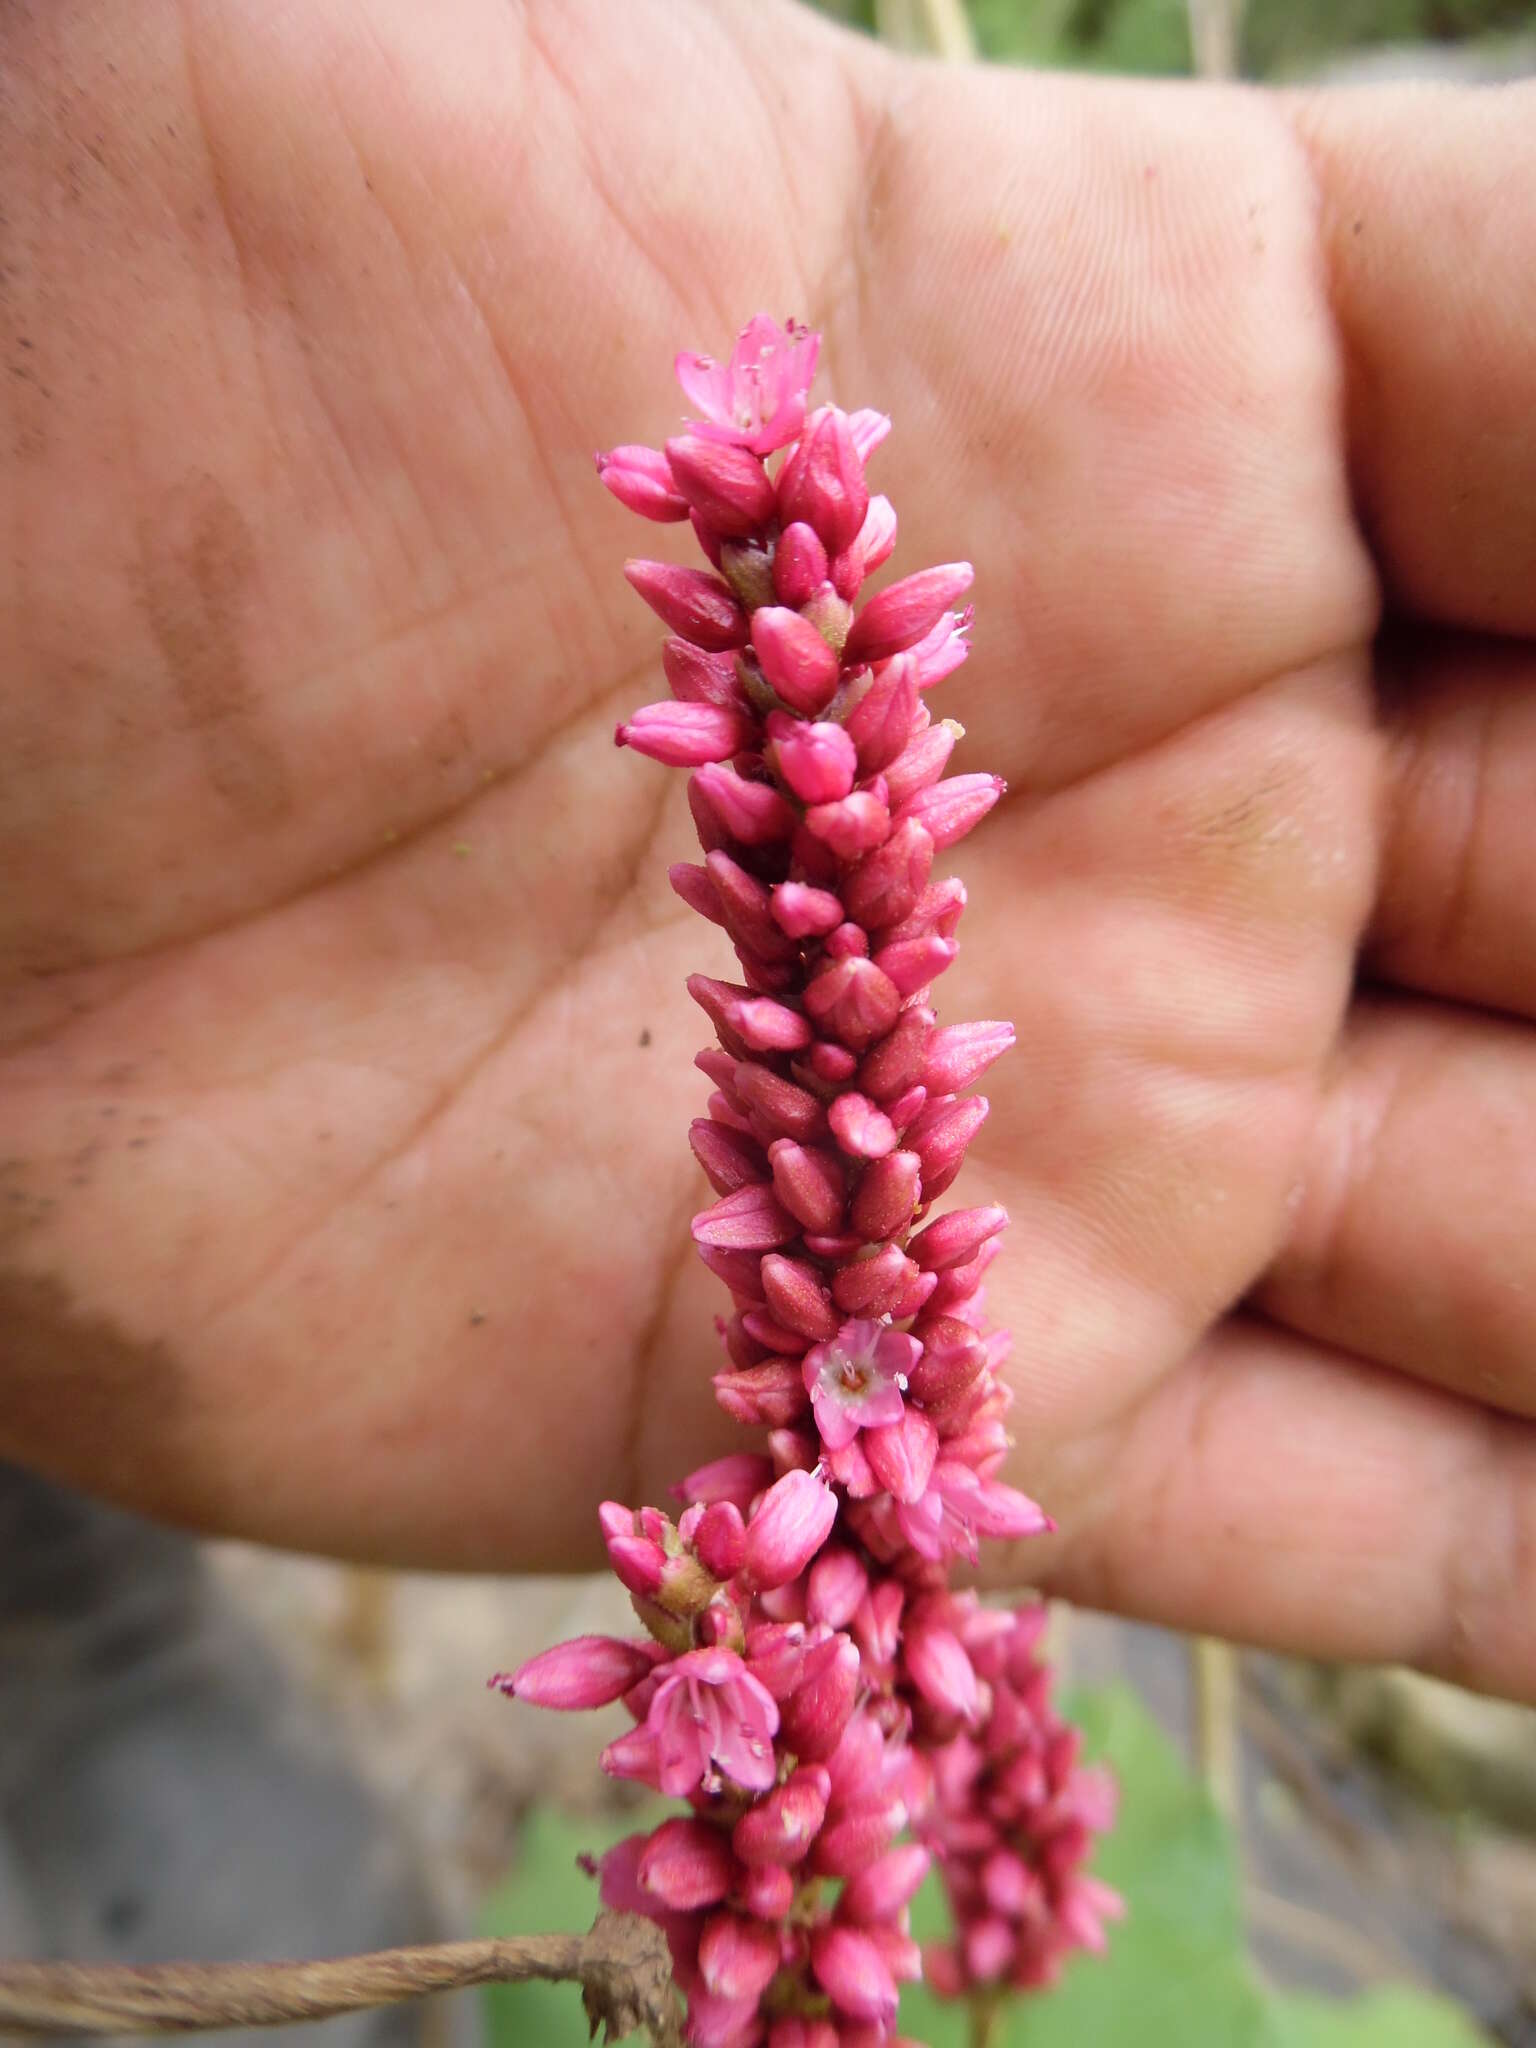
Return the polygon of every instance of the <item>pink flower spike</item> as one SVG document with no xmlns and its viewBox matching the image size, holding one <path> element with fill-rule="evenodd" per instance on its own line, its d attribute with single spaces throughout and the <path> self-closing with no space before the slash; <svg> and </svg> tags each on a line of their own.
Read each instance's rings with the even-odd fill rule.
<svg viewBox="0 0 1536 2048">
<path fill-rule="evenodd" d="M 694 1217 L 691 1231 L 697 1244 L 726 1249 L 761 1252 L 775 1249 L 792 1241 L 799 1233 L 799 1223 L 783 1209 L 769 1186 L 745 1186 Z"/>
<path fill-rule="evenodd" d="M 1002 777 L 991 774 L 975 774 L 949 778 L 918 792 L 903 806 L 902 818 L 915 818 L 929 833 L 936 847 L 942 850 L 954 845 L 987 815 L 1007 789 Z"/>
<path fill-rule="evenodd" d="M 515 1673 L 495 1675 L 489 1682 L 490 1687 L 535 1706 L 566 1711 L 582 1711 L 604 1706 L 617 1699 L 649 1671 L 654 1661 L 653 1648 L 591 1634 L 563 1643 L 525 1662 Z"/>
<path fill-rule="evenodd" d="M 844 911 L 840 899 L 831 892 L 794 882 L 776 884 L 772 892 L 772 916 L 788 936 L 797 939 L 820 935 L 830 931 L 843 921 Z"/>
<path fill-rule="evenodd" d="M 690 1913 L 719 1903 L 729 1893 L 735 1872 L 727 1840 L 720 1830 L 699 1819 L 672 1818 L 662 1823 L 649 1838 L 639 1857 L 637 1876 L 640 1888 L 668 1909 Z"/>
<path fill-rule="evenodd" d="M 1007 1212 L 998 1205 L 953 1211 L 931 1223 L 909 1242 L 909 1253 L 920 1267 L 930 1271 L 940 1271 L 968 1263 L 986 1242 L 1004 1228 L 1008 1222 Z"/>
<path fill-rule="evenodd" d="M 744 646 L 748 637 L 748 618 L 726 583 L 705 571 L 639 559 L 625 563 L 625 578 L 671 630 L 709 652 Z"/>
<path fill-rule="evenodd" d="M 766 315 L 757 315 L 738 337 L 728 363 L 722 366 L 707 357 L 683 351 L 676 357 L 674 368 L 683 392 L 721 438 L 740 443 L 762 457 L 796 438 L 804 423 L 806 394 L 814 375 L 821 336 L 792 321 L 783 327 Z"/>
<path fill-rule="evenodd" d="M 798 446 L 787 459 L 777 481 L 778 506 L 783 523 L 804 522 L 816 531 L 830 557 L 847 547 L 859 533 L 868 510 L 869 493 L 846 413 L 833 406 L 822 406 L 811 416 Z"/>
<path fill-rule="evenodd" d="M 722 1646 L 687 1652 L 662 1669 L 645 1725 L 656 1744 L 660 1789 L 672 1798 L 687 1795 L 716 1770 L 744 1790 L 763 1791 L 775 1781 L 774 1737 L 779 1728 L 779 1710 L 771 1696 L 748 1671 L 739 1655 Z"/>
<path fill-rule="evenodd" d="M 920 644 L 956 599 L 970 587 L 974 573 L 969 562 L 957 562 L 917 572 L 887 587 L 870 600 L 854 621 L 844 651 L 847 662 L 878 662 Z"/>
<path fill-rule="evenodd" d="M 859 1431 L 899 1423 L 904 1411 L 902 1393 L 907 1377 L 921 1353 L 921 1345 L 911 1337 L 876 1321 L 854 1320 L 843 1325 L 836 1338 L 807 1352 L 801 1369 L 822 1441 L 834 1452 L 849 1444 Z"/>
<path fill-rule="evenodd" d="M 746 447 L 691 430 L 666 442 L 666 458 L 677 491 L 714 532 L 727 537 L 747 536 L 761 528 L 774 513 L 775 491 L 759 457 Z"/>
<path fill-rule="evenodd" d="M 767 722 L 779 773 L 798 798 L 811 805 L 840 800 L 852 790 L 857 768 L 855 745 L 842 726 L 829 722 L 806 723 L 775 712 Z"/>
<path fill-rule="evenodd" d="M 855 1091 L 846 1091 L 835 1098 L 828 1111 L 829 1123 L 841 1149 L 855 1158 L 873 1159 L 885 1156 L 896 1148 L 896 1133 L 890 1119 L 867 1097 Z"/>
<path fill-rule="evenodd" d="M 783 1585 L 796 1578 L 824 1544 L 838 1513 L 837 1497 L 825 1483 L 811 1473 L 793 1469 L 777 1481 L 762 1498 L 747 1528 L 744 1573 L 750 1583 L 761 1590 Z"/>
<path fill-rule="evenodd" d="M 675 522 L 686 518 L 688 508 L 675 483 L 663 452 L 643 445 L 626 444 L 606 452 L 597 451 L 594 458 L 598 476 L 610 492 L 631 511 L 657 522 Z"/>
<path fill-rule="evenodd" d="M 785 703 L 810 717 L 824 709 L 837 690 L 838 656 L 811 621 L 786 607 L 769 605 L 754 611 L 751 621 L 751 638 L 765 677 Z"/>
<path fill-rule="evenodd" d="M 997 1059 L 1012 1048 L 1016 1042 L 1014 1026 L 1005 1022 L 982 1021 L 961 1023 L 936 1031 L 930 1039 L 922 1068 L 922 1080 L 932 1095 L 958 1093 L 978 1078 Z"/>
<path fill-rule="evenodd" d="M 796 610 L 805 603 L 828 577 L 828 558 L 826 550 L 814 529 L 803 522 L 792 522 L 784 527 L 774 550 L 773 579 L 775 594 L 781 604 Z"/>
<path fill-rule="evenodd" d="M 639 708 L 615 728 L 615 745 L 630 747 L 669 766 L 695 766 L 727 760 L 750 743 L 753 731 L 749 720 L 737 711 L 706 704 L 665 700 Z"/>
<path fill-rule="evenodd" d="M 897 1986 L 875 1943 L 861 1929 L 832 1924 L 814 1928 L 811 1937 L 811 1956 L 816 1978 L 839 2011 L 855 2019 L 872 2021 L 887 2027 L 894 2023 L 898 2005 Z"/>
</svg>

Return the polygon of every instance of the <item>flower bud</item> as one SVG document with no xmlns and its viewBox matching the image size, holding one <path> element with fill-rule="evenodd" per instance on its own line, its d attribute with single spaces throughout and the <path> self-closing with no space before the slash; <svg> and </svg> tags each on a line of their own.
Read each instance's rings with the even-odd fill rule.
<svg viewBox="0 0 1536 2048">
<path fill-rule="evenodd" d="M 946 1191 L 958 1173 L 968 1147 L 989 1113 L 988 1098 L 976 1096 L 930 1103 L 904 1133 L 904 1145 L 917 1153 L 922 1163 L 922 1182 L 925 1198 L 931 1201 Z"/>
<path fill-rule="evenodd" d="M 847 1198 L 843 1166 L 835 1154 L 817 1148 L 803 1147 L 791 1139 L 775 1139 L 768 1147 L 774 1190 L 784 1209 L 808 1230 L 819 1232 L 835 1231 L 841 1223 Z"/>
<path fill-rule="evenodd" d="M 727 1911 L 714 1913 L 705 1924 L 699 1943 L 699 1972 L 707 1989 L 718 1997 L 743 2000 L 757 1999 L 778 1972 L 780 1955 L 778 1936 L 765 1923 Z"/>
<path fill-rule="evenodd" d="M 852 1198 L 850 1220 L 856 1232 L 870 1243 L 892 1238 L 909 1223 L 920 1188 L 920 1159 L 911 1151 L 896 1151 L 869 1163 Z"/>
<path fill-rule="evenodd" d="M 784 527 L 775 549 L 773 565 L 774 590 L 780 604 L 796 609 L 805 602 L 828 576 L 828 555 L 814 528 L 804 522 L 794 521 Z"/>
<path fill-rule="evenodd" d="M 694 1552 L 700 1563 L 718 1580 L 730 1580 L 740 1570 L 745 1554 L 745 1528 L 742 1512 L 732 1501 L 717 1501 L 705 1507 L 693 1540 Z"/>
<path fill-rule="evenodd" d="M 714 1905 L 725 1899 L 733 1880 L 733 1863 L 727 1837 L 717 1828 L 700 1819 L 672 1818 L 662 1823 L 649 1838 L 640 1855 L 637 1871 L 640 1888 L 666 1908 L 687 1913 Z"/>
<path fill-rule="evenodd" d="M 892 1030 L 864 1058 L 858 1070 L 858 1084 L 863 1091 L 882 1104 L 889 1103 L 913 1085 L 923 1071 L 935 1020 L 933 1010 L 927 1006 L 915 1004 L 900 1013 Z"/>
<path fill-rule="evenodd" d="M 832 1923 L 814 1928 L 810 1936 L 812 1965 L 816 1978 L 837 2009 L 855 2019 L 872 2021 L 886 2028 L 894 2023 L 898 2005 L 897 1986 L 877 1946 L 862 1929 Z"/>
<path fill-rule="evenodd" d="M 863 1448 L 878 1481 L 897 1500 L 913 1502 L 921 1498 L 927 1488 L 938 1455 L 938 1434 L 927 1414 L 909 1404 L 898 1422 L 866 1431 Z"/>
<path fill-rule="evenodd" d="M 729 1454 L 695 1470 L 673 1489 L 675 1496 L 686 1504 L 709 1504 L 724 1500 L 732 1501 L 744 1515 L 754 1496 L 769 1483 L 772 1475 L 769 1461 L 758 1454 L 743 1452 Z"/>
<path fill-rule="evenodd" d="M 807 1412 L 809 1405 L 798 1361 L 782 1358 L 715 1374 L 712 1382 L 719 1406 L 731 1418 L 743 1424 L 776 1429 L 793 1423 Z"/>
<path fill-rule="evenodd" d="M 752 1138 L 707 1119 L 694 1119 L 689 1126 L 689 1142 L 695 1156 L 717 1194 L 726 1195 L 746 1185 L 761 1183 L 768 1175 L 767 1161 L 762 1149 Z"/>
<path fill-rule="evenodd" d="M 1008 1222 L 1007 1212 L 998 1205 L 950 1212 L 931 1223 L 909 1242 L 909 1254 L 920 1267 L 933 1272 L 961 1266 L 976 1256 L 982 1245 L 1004 1228 Z"/>
<path fill-rule="evenodd" d="M 920 1694 L 942 1713 L 956 1715 L 969 1722 L 976 1721 L 981 1698 L 974 1668 L 958 1639 L 949 1629 L 939 1626 L 911 1628 L 903 1645 L 903 1660 L 908 1677 Z"/>
<path fill-rule="evenodd" d="M 860 789 L 834 802 L 814 804 L 807 809 L 804 822 L 807 830 L 831 849 L 840 860 L 854 861 L 884 841 L 891 822 L 885 801 L 873 791 Z"/>
<path fill-rule="evenodd" d="M 826 1111 L 819 1097 L 756 1062 L 743 1062 L 735 1068 L 735 1084 L 741 1101 L 755 1125 L 769 1137 L 788 1136 L 805 1142 L 827 1135 Z"/>
<path fill-rule="evenodd" d="M 960 562 L 927 569 L 897 581 L 871 599 L 856 618 L 846 648 L 847 660 L 875 662 L 886 659 L 920 642 L 958 597 L 971 587 L 974 571 L 969 563 Z"/>
<path fill-rule="evenodd" d="M 920 1271 L 896 1244 L 885 1244 L 871 1257 L 843 1265 L 832 1277 L 832 1294 L 835 1305 L 847 1315 L 872 1318 L 890 1314 Z"/>
<path fill-rule="evenodd" d="M 893 984 L 870 960 L 846 958 L 833 963 L 814 978 L 804 992 L 805 1007 L 817 1026 L 856 1054 L 890 1031 L 900 1011 L 901 999 Z"/>
<path fill-rule="evenodd" d="M 654 1659 L 649 1646 L 590 1634 L 561 1644 L 525 1662 L 514 1674 L 498 1674 L 489 1681 L 491 1687 L 535 1706 L 570 1711 L 592 1710 L 617 1700 L 651 1669 Z"/>
<path fill-rule="evenodd" d="M 899 758 L 911 740 L 918 708 L 916 671 L 910 659 L 899 658 L 878 670 L 846 715 L 845 727 L 857 747 L 861 771 L 866 774 L 881 771 Z"/>
<path fill-rule="evenodd" d="M 750 716 L 751 710 L 736 673 L 734 656 L 729 652 L 709 653 L 677 635 L 663 642 L 662 656 L 664 672 L 673 694 L 679 701 L 712 705 Z"/>
<path fill-rule="evenodd" d="M 712 529 L 725 537 L 752 534 L 772 517 L 776 504 L 774 488 L 759 457 L 746 448 L 690 430 L 666 442 L 666 458 L 677 491 Z"/>
<path fill-rule="evenodd" d="M 891 926 L 909 914 L 920 899 L 933 865 L 934 843 L 926 829 L 915 819 L 899 820 L 883 843 L 866 853 L 843 883 L 841 894 L 848 914 L 872 930 Z"/>
<path fill-rule="evenodd" d="M 724 761 L 750 744 L 754 732 L 750 721 L 737 710 L 706 704 L 666 700 L 641 707 L 615 728 L 615 745 L 632 748 L 668 766 L 693 766 Z"/>
<path fill-rule="evenodd" d="M 675 522 L 687 517 L 687 504 L 677 488 L 665 456 L 659 451 L 643 445 L 625 444 L 606 452 L 596 451 L 594 460 L 599 478 L 618 500 L 633 512 L 657 522 Z"/>
<path fill-rule="evenodd" d="M 810 1566 L 807 1590 L 807 1612 L 809 1620 L 840 1631 L 849 1624 L 867 1595 L 869 1584 L 867 1570 L 856 1553 L 841 1546 L 828 1545 Z"/>
<path fill-rule="evenodd" d="M 846 1637 L 836 1637 L 837 1651 L 825 1669 L 805 1682 L 782 1704 L 780 1724 L 784 1745 L 804 1761 L 817 1762 L 833 1754 L 852 1714 L 859 1684 L 859 1660 L 856 1646 Z"/>
<path fill-rule="evenodd" d="M 838 1513 L 837 1497 L 825 1483 L 812 1474 L 796 1470 L 777 1480 L 762 1498 L 746 1530 L 744 1574 L 758 1589 L 777 1587 L 797 1577 L 824 1544 Z"/>
<path fill-rule="evenodd" d="M 727 585 L 709 572 L 659 562 L 633 560 L 625 564 L 626 579 L 671 630 L 709 652 L 745 645 L 748 637 L 748 617 Z"/>
<path fill-rule="evenodd" d="M 813 717 L 829 704 L 837 688 L 839 668 L 837 655 L 810 620 L 786 607 L 769 605 L 754 611 L 751 621 L 751 640 L 764 673 L 781 699 L 798 712 Z"/>
<path fill-rule="evenodd" d="M 792 1866 L 804 1858 L 822 1825 L 827 1807 L 827 1782 L 824 1770 L 802 1767 L 793 1772 L 785 1783 L 748 1809 L 737 1822 L 730 1841 L 737 1857 L 750 1867 Z"/>
<path fill-rule="evenodd" d="M 981 1075 L 999 1057 L 1012 1048 L 1017 1040 L 1013 1025 L 1004 1022 L 980 1021 L 947 1026 L 935 1032 L 929 1042 L 921 1076 L 931 1095 L 958 1093 Z"/>
<path fill-rule="evenodd" d="M 768 1186 L 753 1185 L 740 1188 L 692 1218 L 692 1233 L 697 1243 L 727 1249 L 763 1252 L 776 1249 L 794 1239 L 800 1232 L 795 1218 L 786 1212 Z"/>
<path fill-rule="evenodd" d="M 689 787 L 698 791 L 728 836 L 748 846 L 768 845 L 791 836 L 797 822 L 795 814 L 781 794 L 767 784 L 748 781 L 723 764 L 706 764 L 695 771 Z"/>
<path fill-rule="evenodd" d="M 914 995 L 943 973 L 958 955 L 959 948 L 956 941 L 930 935 L 901 941 L 882 947 L 874 957 L 877 965 L 886 973 L 903 997 Z"/>
<path fill-rule="evenodd" d="M 786 461 L 777 481 L 778 510 L 784 524 L 805 522 L 815 530 L 829 556 L 838 554 L 856 538 L 866 517 L 869 501 L 868 488 L 846 414 L 834 406 L 823 406 L 810 416 L 798 446 Z"/>
<path fill-rule="evenodd" d="M 930 834 L 937 849 L 945 849 L 955 844 L 988 814 L 1007 788 L 1002 778 L 992 774 L 973 774 L 952 777 L 920 790 L 903 806 L 902 817 L 917 819 Z"/>
<path fill-rule="evenodd" d="M 834 1099 L 828 1110 L 828 1121 L 841 1149 L 852 1157 L 870 1159 L 881 1158 L 896 1148 L 896 1133 L 890 1118 L 867 1097 L 856 1091 L 846 1091 Z"/>
<path fill-rule="evenodd" d="M 764 1256 L 759 1272 L 769 1308 L 780 1323 L 812 1342 L 825 1341 L 836 1336 L 841 1321 L 814 1266 L 772 1252 Z"/>
<path fill-rule="evenodd" d="M 857 766 L 855 747 L 844 728 L 831 722 L 806 723 L 779 712 L 769 716 L 767 730 L 773 743 L 779 773 L 801 801 L 814 806 L 844 798 L 853 787 Z"/>
<path fill-rule="evenodd" d="M 830 932 L 843 920 L 844 912 L 840 899 L 832 892 L 795 882 L 777 884 L 772 892 L 774 919 L 787 934 L 797 940 Z"/>
</svg>

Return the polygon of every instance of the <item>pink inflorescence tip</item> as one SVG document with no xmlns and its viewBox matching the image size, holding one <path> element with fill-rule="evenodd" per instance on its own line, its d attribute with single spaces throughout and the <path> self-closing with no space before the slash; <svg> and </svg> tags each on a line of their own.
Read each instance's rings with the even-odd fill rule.
<svg viewBox="0 0 1536 2048">
<path fill-rule="evenodd" d="M 633 1724 L 602 1752 L 605 1770 L 687 1803 L 687 1810 L 618 1845 L 600 1865 L 604 1903 L 653 1918 L 666 1934 L 694 2048 L 872 2048 L 895 2041 L 900 1986 L 925 1968 L 907 1921 L 911 1896 L 936 1862 L 953 1906 L 954 1939 L 929 1954 L 930 1981 L 953 1994 L 1048 1984 L 1072 1949 L 1097 1949 L 1120 1902 L 1084 1870 L 1114 1797 L 1052 1710 L 1037 1605 L 997 1610 L 948 1585 L 952 1563 L 1053 1526 L 1000 1472 L 1009 1452 L 1005 1333 L 987 1329 L 982 1284 L 1007 1218 L 993 1203 L 937 1211 L 987 1118 L 987 1099 L 965 1092 L 1015 1041 L 1005 1021 L 938 1023 L 934 990 L 957 954 L 964 885 L 932 869 L 1003 796 L 998 776 L 945 771 L 963 728 L 931 717 L 926 698 L 968 655 L 970 564 L 920 569 L 866 598 L 862 586 L 896 548 L 896 513 L 864 475 L 891 422 L 875 410 L 807 409 L 820 337 L 760 315 L 723 362 L 683 353 L 675 369 L 696 416 L 660 448 L 625 443 L 597 459 L 604 486 L 643 518 L 690 522 L 710 567 L 634 560 L 624 573 L 671 631 L 660 662 L 672 694 L 620 722 L 616 742 L 685 770 L 703 861 L 672 866 L 672 888 L 735 948 L 739 979 L 694 974 L 687 985 L 716 1034 L 697 1062 L 713 1091 L 688 1136 L 711 1197 L 692 1220 L 698 1255 L 729 1292 L 716 1399 L 757 1440 L 688 1474 L 674 1490 L 677 1513 L 604 1503 L 599 1526 L 645 1634 L 627 1640 L 591 1636 L 547 1651 L 493 1684 L 529 1703 L 570 1710 L 622 1702 Z"/>
</svg>

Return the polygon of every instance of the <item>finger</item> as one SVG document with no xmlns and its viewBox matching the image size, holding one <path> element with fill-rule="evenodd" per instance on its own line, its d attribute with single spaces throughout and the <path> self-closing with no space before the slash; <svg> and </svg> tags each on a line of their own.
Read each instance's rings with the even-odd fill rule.
<svg viewBox="0 0 1536 2048">
<path fill-rule="evenodd" d="M 1536 1033 L 1527 1027 L 1446 1006 L 1390 1001 L 1360 1004 L 1353 1016 L 1303 1163 L 1289 1238 L 1256 1298 L 1263 1311 L 1325 1344 L 1349 1349 L 1489 1405 L 1525 1416 L 1536 1415 Z"/>
<path fill-rule="evenodd" d="M 1309 1656 L 1408 1663 L 1483 1691 L 1536 1700 L 1536 1631 L 1530 1622 L 1536 1570 L 1536 1431 L 1525 1421 L 1491 1415 L 1475 1405 L 1257 1323 L 1226 1324 L 1121 1426 L 1056 1452 L 1032 1449 L 1031 1424 L 1050 1427 L 1023 1383 L 1014 1417 L 1020 1445 L 1017 1479 L 1047 1494 L 1064 1533 L 1015 1548 L 1010 1567 L 1081 1603 Z"/>
<path fill-rule="evenodd" d="M 828 308 L 830 359 L 839 390 L 869 390 L 897 424 L 871 469 L 901 509 L 903 562 L 968 555 L 977 563 L 977 655 L 944 698 L 1017 788 L 1049 789 L 1155 740 L 1247 687 L 1369 637 L 1376 589 L 1350 510 L 1339 431 L 1341 367 L 1317 253 L 1314 188 L 1305 157 L 1276 105 L 1255 97 L 932 68 L 886 78 L 852 231 L 856 288 Z"/>
<path fill-rule="evenodd" d="M 1536 86 L 1518 85 L 1494 93 L 1415 89 L 1322 95 L 1300 102 L 1296 115 L 1317 167 L 1332 296 L 1348 362 L 1347 410 L 1353 484 L 1394 596 L 1408 610 L 1451 623 L 1505 633 L 1536 633 L 1536 358 L 1529 341 L 1536 319 Z"/>
<path fill-rule="evenodd" d="M 1536 1016 L 1536 806 L 1531 791 L 1536 756 L 1536 651 L 1513 641 L 1481 641 L 1455 636 L 1384 652 L 1388 675 L 1379 893 L 1365 947 L 1371 973 L 1408 988 L 1473 1004 Z"/>
</svg>

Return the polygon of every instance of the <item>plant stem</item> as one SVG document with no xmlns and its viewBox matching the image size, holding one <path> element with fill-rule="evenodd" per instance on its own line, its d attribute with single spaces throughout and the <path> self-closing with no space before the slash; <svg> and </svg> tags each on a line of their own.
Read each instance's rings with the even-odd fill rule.
<svg viewBox="0 0 1536 2048">
<path fill-rule="evenodd" d="M 679 2040 L 670 1961 L 660 1929 L 638 1915 L 601 1913 L 589 1933 L 469 1941 L 386 1950 L 326 1960 L 249 1963 L 171 1963 L 142 1966 L 86 1965 L 70 1963 L 0 1963 L 0 2032 L 21 2036 L 151 2034 L 288 2024 L 384 2006 L 438 1992 L 485 1984 L 536 1980 L 578 1982 L 593 2030 L 601 2023 L 612 2041 L 645 2027 L 659 2048 L 670 2048 Z"/>
</svg>

